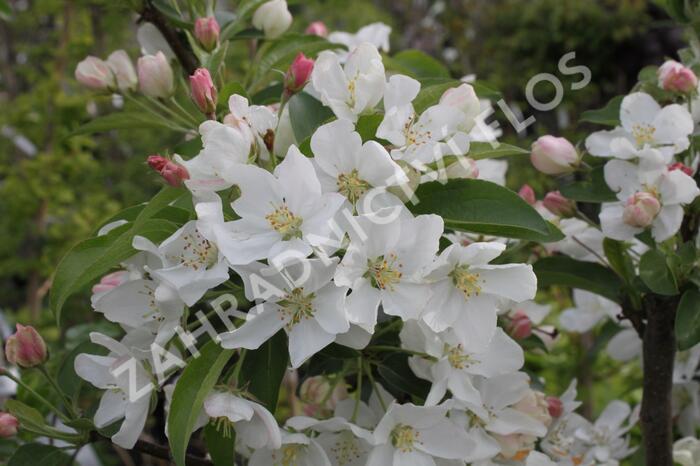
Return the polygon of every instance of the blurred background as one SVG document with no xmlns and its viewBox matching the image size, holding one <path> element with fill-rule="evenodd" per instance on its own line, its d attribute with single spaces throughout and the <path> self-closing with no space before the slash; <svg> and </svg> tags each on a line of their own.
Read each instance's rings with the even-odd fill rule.
<svg viewBox="0 0 700 466">
<path fill-rule="evenodd" d="M 89 135 L 73 133 L 94 115 L 110 113 L 121 103 L 108 96 L 100 97 L 80 87 L 73 77 L 75 65 L 88 54 L 103 57 L 123 47 L 134 61 L 138 57 L 137 18 L 124 2 L 109 0 L 0 0 L 0 308 L 4 335 L 8 326 L 16 321 L 37 325 L 56 348 L 70 348 L 72 341 L 105 320 L 92 315 L 87 293 L 72 300 L 66 311 L 68 332 L 58 330 L 46 304 L 52 273 L 61 256 L 74 244 L 92 234 L 99 223 L 123 208 L 147 200 L 160 188 L 160 182 L 144 163 L 147 156 L 179 142 L 173 134 L 138 128 Z M 554 133 L 579 142 L 591 128 L 574 124 L 583 110 L 601 107 L 612 97 L 629 91 L 643 66 L 661 63 L 664 57 L 673 57 L 685 41 L 681 31 L 652 0 L 389 0 L 306 0 L 291 3 L 295 30 L 302 32 L 311 21 L 322 20 L 330 30 L 354 31 L 370 22 L 381 21 L 392 27 L 391 50 L 418 48 L 447 63 L 455 79 L 472 73 L 501 92 L 508 103 L 525 115 L 536 115 L 537 123 L 520 136 L 511 130 L 500 110 L 497 114 L 505 129 L 503 140 L 527 148 L 535 134 Z M 547 389 L 555 394 L 563 390 L 573 375 L 581 379 L 588 410 L 596 410 L 602 401 L 615 397 L 638 398 L 628 387 L 639 386 L 639 373 L 633 368 L 621 372 L 603 355 L 591 354 L 592 341 L 577 341 L 568 340 L 544 359 L 528 361 L 533 368 L 549 376 Z M 575 64 L 590 67 L 593 82 L 580 91 L 571 91 L 568 84 L 581 76 L 559 76 L 566 90 L 563 103 L 555 111 L 541 113 L 529 107 L 523 95 L 527 81 L 541 71 L 556 74 L 559 57 L 570 51 L 576 52 Z M 542 196 L 549 181 L 537 175 L 526 160 L 512 161 L 508 174 L 508 186 L 515 190 L 526 180 Z M 601 386 L 603 393 L 588 393 L 592 380 L 625 380 Z M 218 0 L 219 9 L 233 11 L 237 2 Z M 563 307 L 569 298 L 562 293 L 558 300 Z"/>
</svg>

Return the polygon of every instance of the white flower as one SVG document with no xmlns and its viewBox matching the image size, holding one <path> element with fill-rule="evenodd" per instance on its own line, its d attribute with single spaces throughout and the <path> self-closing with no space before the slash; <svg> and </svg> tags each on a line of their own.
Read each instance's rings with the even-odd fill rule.
<svg viewBox="0 0 700 466">
<path fill-rule="evenodd" d="M 433 259 L 439 247 L 439 239 L 443 232 L 443 219 L 435 215 L 422 215 L 414 218 L 407 213 L 388 223 L 376 223 L 376 219 L 371 215 L 364 215 L 356 218 L 359 229 L 366 236 L 361 238 L 355 230 L 351 231 L 351 242 L 336 272 L 335 280 L 338 285 L 351 287 L 353 291 L 347 299 L 348 313 L 351 322 L 362 327 L 369 332 L 373 332 L 377 319 L 377 312 L 380 302 L 386 314 L 399 316 L 404 319 L 418 319 L 428 298 L 429 287 L 421 281 L 420 273 Z"/>
<path fill-rule="evenodd" d="M 695 435 L 698 424 L 700 424 L 700 383 L 693 381 L 683 383 L 674 382 L 672 393 L 672 415 L 679 430 L 683 435 L 690 436 Z"/>
<path fill-rule="evenodd" d="M 604 256 L 603 245 L 604 236 L 599 229 L 580 219 L 571 217 L 559 220 L 558 225 L 559 228 L 565 236 L 565 238 L 555 243 L 548 244 L 547 248 L 552 251 L 557 251 L 578 260 L 596 262 L 598 259 L 596 255 L 600 256 Z"/>
<path fill-rule="evenodd" d="M 271 258 L 290 249 L 294 249 L 307 255 L 312 252 L 311 246 L 319 246 L 327 242 L 326 238 L 333 238 L 333 218 L 346 199 L 342 195 L 335 193 L 322 194 L 321 186 L 312 164 L 296 147 L 292 146 L 287 156 L 272 174 L 256 166 L 249 165 L 241 166 L 226 178 L 241 188 L 241 196 L 232 203 L 232 208 L 242 218 L 213 227 L 217 245 L 230 264 L 247 264 L 258 259 Z"/>
<path fill-rule="evenodd" d="M 379 102 L 384 94 L 385 82 L 385 72 L 381 57 L 375 46 L 368 43 L 362 43 L 352 50 L 344 66 L 341 66 L 339 56 L 330 51 L 324 51 L 319 54 L 312 73 L 311 81 L 315 91 L 319 94 L 324 105 L 329 106 L 338 118 L 345 119 L 355 122 L 359 115 L 373 109 Z"/>
<path fill-rule="evenodd" d="M 414 351 L 423 352 L 436 358 L 435 362 L 415 356 L 409 359 L 409 364 L 414 368 L 419 368 L 416 373 L 422 375 L 433 383 L 425 403 L 427 405 L 436 405 L 441 401 L 448 389 L 457 400 L 477 404 L 481 402 L 479 392 L 474 388 L 473 381 L 475 376 L 489 377 L 515 372 L 523 366 L 524 358 L 522 348 L 499 328 L 486 345 L 470 340 L 461 340 L 453 331 L 449 330 L 436 335 L 420 321 L 410 321 L 405 323 L 400 335 L 403 347 Z"/>
<path fill-rule="evenodd" d="M 682 466 L 700 466 L 700 441 L 693 437 L 686 437 L 676 441 L 673 445 L 673 458 L 674 462 L 679 464 Z"/>
<path fill-rule="evenodd" d="M 558 463 L 551 460 L 547 455 L 534 451 L 532 451 L 528 456 L 525 463 L 525 466 L 557 466 Z"/>
<path fill-rule="evenodd" d="M 478 179 L 492 182 L 505 187 L 506 179 L 506 175 L 508 168 L 508 162 L 504 160 L 487 159 L 476 160 L 476 165 L 479 172 Z"/>
<path fill-rule="evenodd" d="M 226 433 L 231 423 L 236 433 L 236 440 L 253 449 L 266 448 L 275 449 L 281 447 L 281 435 L 280 430 L 274 417 L 266 408 L 259 404 L 228 392 L 215 391 L 208 395 L 203 404 L 203 410 L 210 419 L 214 423 Z"/>
<path fill-rule="evenodd" d="M 615 334 L 609 341 L 606 346 L 606 352 L 614 359 L 621 362 L 626 362 L 642 355 L 642 341 L 637 332 L 631 325 L 630 321 L 624 321 L 619 323 L 624 327 L 620 331 Z"/>
<path fill-rule="evenodd" d="M 111 437 L 114 443 L 126 449 L 132 448 L 138 439 L 145 425 L 149 412 L 150 397 L 152 386 L 150 375 L 139 361 L 126 346 L 104 335 L 94 332 L 90 336 L 91 341 L 110 350 L 109 356 L 101 356 L 86 354 L 78 354 L 74 363 L 76 374 L 96 387 L 105 391 L 94 417 L 95 426 L 99 428 L 105 427 L 119 420 L 124 419 L 118 432 Z M 133 364 L 127 370 L 123 370 L 124 364 Z M 130 385 L 135 381 L 135 386 Z"/>
<path fill-rule="evenodd" d="M 620 116 L 621 126 L 609 131 L 601 131 L 591 134 L 586 141 L 586 148 L 592 155 L 624 159 L 643 158 L 644 154 L 642 150 L 649 147 L 658 148 L 663 154 L 666 162 L 670 162 L 673 155 L 683 151 L 689 147 L 689 137 L 693 130 L 693 120 L 686 108 L 675 103 L 662 108 L 649 94 L 638 92 L 626 96 L 621 103 Z"/>
<path fill-rule="evenodd" d="M 283 327 L 289 336 L 289 350 L 292 368 L 297 368 L 308 358 L 332 342 L 338 334 L 348 331 L 349 324 L 345 309 L 345 296 L 348 290 L 346 287 L 338 286 L 331 281 L 336 268 L 337 258 L 326 265 L 321 259 L 302 259 L 279 269 L 259 263 L 232 267 L 244 279 L 246 298 L 250 300 L 266 300 L 249 313 L 248 321 L 237 329 L 221 335 L 222 347 L 256 349 Z"/>
<path fill-rule="evenodd" d="M 604 319 L 611 319 L 616 321 L 618 316 L 621 312 L 620 306 L 616 303 L 599 295 L 584 290 L 574 289 L 573 296 L 574 307 L 564 310 L 560 317 L 560 325 L 566 330 L 571 332 L 584 333 L 590 330 L 599 322 Z"/>
<path fill-rule="evenodd" d="M 659 152 L 651 148 L 640 152 L 644 157 L 638 166 L 627 161 L 613 160 L 605 165 L 605 179 L 610 188 L 617 192 L 617 197 L 622 202 L 603 204 L 600 216 L 602 230 L 606 237 L 621 240 L 629 240 L 649 227 L 655 240 L 661 242 L 674 235 L 680 228 L 684 214 L 683 205 L 689 204 L 700 192 L 694 179 L 680 170 L 668 170 Z"/>
<path fill-rule="evenodd" d="M 584 458 L 584 465 L 588 461 L 593 461 L 605 464 L 611 460 L 620 460 L 630 455 L 636 448 L 629 448 L 629 437 L 624 437 L 638 420 L 638 410 L 632 410 L 628 404 L 616 399 L 606 407 L 594 424 L 578 428 L 576 432 L 576 437 L 584 442 L 588 449 Z M 623 425 L 626 420 L 627 424 Z"/>
<path fill-rule="evenodd" d="M 261 448 L 254 451 L 249 461 L 249 466 L 288 466 L 292 465 L 307 466 L 332 466 L 323 449 L 315 439 L 300 433 L 289 433 L 282 430 L 282 444 L 280 448 L 276 449 L 271 449 Z"/>
<path fill-rule="evenodd" d="M 379 50 L 383 52 L 389 52 L 390 47 L 389 38 L 391 31 L 391 27 L 381 22 L 375 22 L 361 28 L 354 34 L 341 31 L 335 31 L 329 34 L 328 39 L 330 42 L 344 45 L 351 50 L 363 43 L 368 43 L 373 45 Z M 345 62 L 348 53 L 338 52 L 341 62 Z"/>
<path fill-rule="evenodd" d="M 388 152 L 377 141 L 368 141 L 363 144 L 360 135 L 355 131 L 352 123 L 346 120 L 337 120 L 318 128 L 311 138 L 311 148 L 315 156 L 313 160 L 323 192 L 338 192 L 345 196 L 351 204 L 355 205 L 361 201 L 369 190 L 376 187 L 380 188 L 397 185 L 409 181 L 404 172 L 391 158 Z"/>
<path fill-rule="evenodd" d="M 462 340 L 478 342 L 483 345 L 490 340 L 495 331 L 497 310 L 503 301 L 512 300 L 518 302 L 534 298 L 537 286 L 537 279 L 530 265 L 518 264 L 490 265 L 489 263 L 503 252 L 505 245 L 498 243 L 473 243 L 468 246 L 452 245 L 445 249 L 431 267 L 426 279 L 431 281 L 432 295 L 421 318 L 436 332 L 452 327 Z"/>
<path fill-rule="evenodd" d="M 377 137 L 385 139 L 397 147 L 390 152 L 393 158 L 403 160 L 418 168 L 440 159 L 445 155 L 463 155 L 468 151 L 469 143 L 467 134 L 460 132 L 466 118 L 465 114 L 459 107 L 449 104 L 437 104 L 425 110 L 421 115 L 417 115 L 411 102 L 416 98 L 420 90 L 420 82 L 403 75 L 395 75 L 390 78 L 386 88 L 384 98 L 385 116 L 377 130 Z"/>
<path fill-rule="evenodd" d="M 410 404 L 401 405 L 393 402 L 387 412 L 374 430 L 374 441 L 376 445 L 373 449 L 366 464 L 368 466 L 382 466 L 391 465 L 420 466 L 434 464 L 435 458 L 452 459 L 461 459 L 466 457 L 475 446 L 473 441 L 468 437 L 465 431 L 454 424 L 446 417 L 447 408 L 438 406 L 432 407 L 421 407 Z"/>
<path fill-rule="evenodd" d="M 276 129 L 278 121 L 277 116 L 268 106 L 249 105 L 248 101 L 245 97 L 235 94 L 230 97 L 228 102 L 230 113 L 224 117 L 224 123 L 239 130 L 246 135 L 250 142 L 253 151 L 253 155 L 258 156 L 264 160 L 269 160 L 269 152 L 265 138 Z"/>
<path fill-rule="evenodd" d="M 261 5 L 255 12 L 252 19 L 252 23 L 255 28 L 264 31 L 266 37 L 270 39 L 276 38 L 283 34 L 290 26 L 293 19 L 291 14 L 288 10 L 287 4 L 285 0 L 271 0 Z"/>
</svg>

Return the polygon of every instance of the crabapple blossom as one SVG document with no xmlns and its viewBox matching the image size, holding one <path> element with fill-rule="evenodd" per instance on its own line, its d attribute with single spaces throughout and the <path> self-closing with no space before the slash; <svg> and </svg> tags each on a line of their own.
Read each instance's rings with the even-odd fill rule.
<svg viewBox="0 0 700 466">
<path fill-rule="evenodd" d="M 88 56 L 77 65 L 75 72 L 76 79 L 83 85 L 96 90 L 109 90 L 116 88 L 116 81 L 114 73 L 108 63 L 94 56 Z"/>
<path fill-rule="evenodd" d="M 159 51 L 152 55 L 145 55 L 139 58 L 137 62 L 137 67 L 139 86 L 141 92 L 147 96 L 158 98 L 169 98 L 174 92 L 174 80 L 173 71 L 168 60 L 162 51 Z"/>
<path fill-rule="evenodd" d="M 391 27 L 381 22 L 376 22 L 362 27 L 355 34 L 341 31 L 334 31 L 327 36 L 330 42 L 344 45 L 350 50 L 364 43 L 370 43 L 379 50 L 383 52 L 389 52 L 390 47 L 389 38 L 391 31 Z M 340 52 L 339 55 L 342 63 L 347 59 L 347 53 Z"/>
<path fill-rule="evenodd" d="M 197 40 L 204 50 L 210 52 L 216 48 L 219 41 L 220 27 L 215 17 L 209 16 L 210 17 L 196 18 L 194 25 L 194 35 Z"/>
<path fill-rule="evenodd" d="M 299 52 L 290 66 L 285 76 L 285 93 L 288 95 L 292 95 L 301 91 L 308 82 L 314 67 L 314 60 L 306 57 L 302 52 Z"/>
<path fill-rule="evenodd" d="M 131 91 L 135 90 L 138 84 L 138 80 L 134 66 L 126 52 L 123 50 L 118 50 L 111 53 L 108 57 L 106 63 L 113 72 L 118 88 L 122 91 Z"/>
<path fill-rule="evenodd" d="M 532 147 L 530 159 L 534 167 L 541 172 L 550 175 L 557 175 L 572 172 L 580 162 L 580 157 L 575 147 L 565 138 L 547 135 L 539 137 L 532 145 Z"/>
<path fill-rule="evenodd" d="M 189 79 L 192 99 L 202 113 L 209 115 L 215 112 L 217 100 L 217 90 L 213 82 L 209 71 L 205 68 L 198 68 Z"/>
<path fill-rule="evenodd" d="M 657 74 L 660 87 L 665 90 L 674 92 L 685 93 L 689 93 L 695 91 L 698 84 L 698 79 L 693 70 L 674 60 L 668 60 L 659 67 Z"/>
<path fill-rule="evenodd" d="M 0 412 L 0 438 L 7 438 L 12 437 L 16 435 L 20 425 L 19 421 L 16 417 L 9 413 L 4 412 Z"/>
<path fill-rule="evenodd" d="M 166 183 L 174 187 L 178 187 L 182 185 L 185 180 L 189 179 L 189 172 L 184 166 L 159 155 L 152 155 L 148 157 L 147 162 L 151 168 L 152 168 L 162 176 Z"/>
<path fill-rule="evenodd" d="M 289 27 L 292 21 L 292 16 L 288 9 L 286 0 L 270 0 L 257 8 L 252 18 L 252 23 L 255 28 L 263 31 L 267 38 L 274 39 L 282 35 Z"/>
<path fill-rule="evenodd" d="M 34 367 L 43 364 L 48 358 L 48 354 L 46 344 L 34 327 L 17 324 L 15 334 L 8 337 L 5 343 L 5 356 L 8 362 L 26 368 Z"/>
<path fill-rule="evenodd" d="M 305 33 L 311 35 L 315 35 L 321 37 L 328 37 L 328 31 L 327 27 L 324 22 L 320 21 L 314 21 L 305 29 Z"/>
<path fill-rule="evenodd" d="M 256 449 L 251 456 L 248 463 L 249 466 L 283 466 L 295 464 L 313 466 L 330 466 L 331 464 L 326 454 L 316 438 L 310 437 L 300 433 L 293 433 L 281 430 L 282 443 L 278 449 L 264 448 Z"/>
<path fill-rule="evenodd" d="M 551 191 L 546 194 L 542 202 L 543 206 L 548 209 L 552 213 L 560 217 L 570 217 L 574 215 L 576 211 L 576 204 L 562 195 L 559 191 Z"/>
</svg>

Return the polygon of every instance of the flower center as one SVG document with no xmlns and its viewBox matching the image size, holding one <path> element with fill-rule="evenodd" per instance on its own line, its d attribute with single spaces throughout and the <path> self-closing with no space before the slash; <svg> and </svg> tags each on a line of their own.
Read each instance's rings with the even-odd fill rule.
<svg viewBox="0 0 700 466">
<path fill-rule="evenodd" d="M 176 257 L 171 257 L 174 261 L 194 270 L 198 270 L 201 268 L 207 269 L 217 263 L 218 259 L 218 251 L 217 247 L 202 236 L 197 230 L 192 234 L 185 234 L 182 238 L 184 243 L 181 254 Z"/>
<path fill-rule="evenodd" d="M 354 78 L 349 80 L 347 87 L 348 91 L 350 95 L 349 99 L 347 103 L 349 107 L 354 107 L 354 106 L 356 102 L 356 78 Z"/>
<path fill-rule="evenodd" d="M 469 298 L 473 295 L 479 295 L 481 291 L 481 287 L 479 284 L 480 274 L 476 273 L 471 273 L 469 270 L 469 266 L 465 265 L 456 266 L 449 275 L 451 277 L 456 288 L 461 291 L 465 299 Z"/>
<path fill-rule="evenodd" d="M 272 456 L 274 460 L 279 460 L 274 464 L 282 466 L 297 466 L 298 464 L 299 454 L 303 446 L 299 444 L 290 444 L 284 445 L 281 449 L 281 458 L 275 452 Z"/>
<path fill-rule="evenodd" d="M 372 261 L 368 259 L 368 268 L 365 277 L 369 279 L 372 286 L 379 289 L 388 289 L 393 291 L 395 284 L 399 283 L 403 273 L 399 270 L 402 266 L 395 254 L 389 254 L 387 258 L 381 256 Z"/>
<path fill-rule="evenodd" d="M 368 183 L 360 178 L 356 169 L 355 169 L 350 172 L 351 173 L 338 175 L 337 181 L 338 191 L 342 194 L 354 205 L 359 199 L 370 187 Z"/>
<path fill-rule="evenodd" d="M 463 352 L 462 344 L 458 344 L 460 345 L 452 346 L 446 345 L 445 351 L 448 361 L 453 368 L 461 370 L 470 365 L 471 361 L 471 356 Z"/>
<path fill-rule="evenodd" d="M 233 423 L 225 416 L 221 416 L 211 420 L 212 424 L 215 426 L 216 430 L 222 434 L 224 438 L 230 439 L 232 436 Z"/>
<path fill-rule="evenodd" d="M 654 141 L 654 135 L 656 128 L 648 124 L 640 124 L 638 123 L 633 125 L 632 129 L 632 133 L 638 146 L 642 146 L 646 144 L 652 144 Z"/>
<path fill-rule="evenodd" d="M 283 240 L 288 240 L 301 237 L 301 227 L 303 219 L 294 215 L 289 209 L 286 204 L 283 204 L 265 217 L 273 229 L 282 235 Z"/>
<path fill-rule="evenodd" d="M 314 293 L 304 294 L 303 286 L 294 289 L 284 297 L 285 298 L 278 303 L 281 307 L 284 314 L 289 316 L 290 320 L 287 325 L 287 328 L 290 329 L 303 320 L 313 318 L 314 316 L 314 312 L 313 301 L 315 297 Z"/>
<path fill-rule="evenodd" d="M 411 452 L 415 443 L 420 443 L 419 438 L 421 434 L 410 426 L 401 424 L 397 424 L 391 432 L 390 436 L 392 444 L 395 448 L 403 452 Z"/>
<path fill-rule="evenodd" d="M 359 457 L 362 453 L 353 434 L 349 431 L 345 431 L 338 435 L 338 439 L 335 444 L 330 447 L 330 452 L 336 460 L 336 464 L 342 466 L 351 463 Z"/>
</svg>

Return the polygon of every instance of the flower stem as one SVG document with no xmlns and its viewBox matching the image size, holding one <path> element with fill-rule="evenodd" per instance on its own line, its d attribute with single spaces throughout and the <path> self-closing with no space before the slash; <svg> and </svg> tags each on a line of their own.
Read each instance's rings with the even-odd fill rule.
<svg viewBox="0 0 700 466">
<path fill-rule="evenodd" d="M 432 360 L 436 360 L 437 358 L 429 354 L 398 347 L 380 345 L 370 346 L 366 348 L 366 351 L 391 352 L 405 353 L 410 355 L 417 356 L 427 359 Z"/>
<path fill-rule="evenodd" d="M 48 408 L 59 416 L 59 417 L 63 422 L 67 422 L 71 420 L 64 414 L 54 405 L 45 398 L 39 394 L 25 383 L 5 369 L 0 374 L 0 376 L 4 376 L 14 381 L 15 383 L 23 388 L 35 398 L 41 402 Z"/>
<path fill-rule="evenodd" d="M 355 423 L 359 410 L 359 406 L 361 399 L 362 386 L 363 378 L 363 359 L 361 355 L 358 359 L 358 363 L 357 384 L 355 395 L 355 403 L 351 420 L 351 422 Z"/>
<path fill-rule="evenodd" d="M 79 417 L 73 406 L 72 402 L 57 383 L 50 375 L 43 364 L 36 367 L 44 376 L 48 381 L 54 390 L 60 397 L 65 407 L 69 413 L 72 418 L 77 418 Z"/>
</svg>

